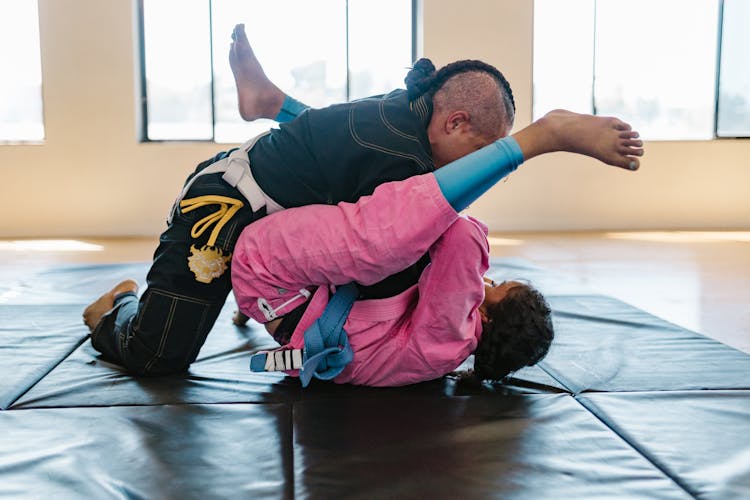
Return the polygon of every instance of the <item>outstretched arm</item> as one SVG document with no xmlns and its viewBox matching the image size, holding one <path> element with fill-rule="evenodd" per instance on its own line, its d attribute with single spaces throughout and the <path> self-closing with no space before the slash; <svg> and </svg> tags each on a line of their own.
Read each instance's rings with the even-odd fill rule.
<svg viewBox="0 0 750 500">
<path fill-rule="evenodd" d="M 457 211 L 463 210 L 496 183 L 513 171 L 524 161 L 546 153 L 562 151 L 577 153 L 595 158 L 607 164 L 630 170 L 637 170 L 640 165 L 639 157 L 643 155 L 643 143 L 628 124 L 616 118 L 579 114 L 556 109 L 512 136 L 500 139 L 479 150 L 440 168 L 435 172 L 435 176 L 446 198 Z"/>
<path fill-rule="evenodd" d="M 427 174 L 379 186 L 371 196 L 362 197 L 355 203 L 341 203 L 337 205 L 314 205 L 284 210 L 261 219 L 246 227 L 238 240 L 232 262 L 232 280 L 236 298 L 241 311 L 259 321 L 282 315 L 300 303 L 296 298 L 300 289 L 312 286 L 340 285 L 354 281 L 369 285 L 406 268 L 418 260 L 459 216 L 441 193 L 433 175 Z M 259 299 L 266 301 L 275 312 L 271 316 L 258 309 Z"/>
<path fill-rule="evenodd" d="M 557 111 L 536 122 L 512 137 L 507 137 L 445 166 L 433 173 L 381 185 L 372 196 L 362 198 L 356 203 L 341 203 L 336 206 L 319 205 L 286 210 L 257 221 L 244 230 L 238 242 L 232 265 L 232 279 L 240 310 L 262 322 L 256 306 L 259 298 L 265 298 L 281 315 L 298 304 L 293 299 L 301 288 L 319 285 L 338 285 L 354 281 L 369 285 L 411 265 L 437 240 L 456 218 L 458 213 L 527 158 L 554 151 L 569 151 L 589 155 L 609 164 L 636 169 L 642 150 L 636 133 L 620 120 Z"/>
</svg>

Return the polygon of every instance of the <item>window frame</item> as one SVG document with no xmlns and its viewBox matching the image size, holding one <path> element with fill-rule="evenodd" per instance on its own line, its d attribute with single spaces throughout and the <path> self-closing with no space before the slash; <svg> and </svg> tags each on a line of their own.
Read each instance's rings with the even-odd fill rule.
<svg viewBox="0 0 750 500">
<path fill-rule="evenodd" d="M 163 139 L 153 139 L 149 137 L 148 130 L 148 98 L 146 69 L 145 4 L 145 0 L 138 0 L 137 10 L 139 70 L 139 110 L 140 114 L 138 123 L 139 143 L 164 143 L 168 142 L 203 143 L 216 143 L 216 101 L 215 78 L 213 70 L 214 58 L 213 35 L 213 0 L 207 0 L 209 29 L 209 44 L 211 71 L 210 101 L 211 117 L 211 138 L 205 139 L 181 139 L 177 138 Z M 411 60 L 415 61 L 418 57 L 418 40 L 421 27 L 419 16 L 421 16 L 421 0 L 410 0 L 411 16 L 411 46 L 410 50 Z M 349 101 L 352 87 L 349 59 L 349 0 L 345 0 L 346 36 L 346 65 L 347 69 L 346 82 L 346 100 Z"/>
<path fill-rule="evenodd" d="M 717 65 L 715 91 L 715 99 L 713 140 L 737 140 L 750 139 L 750 131 L 747 132 L 747 135 L 719 135 L 719 115 L 720 103 L 722 64 L 722 60 L 724 39 L 723 34 L 724 28 L 725 0 L 719 0 L 719 24 L 717 32 L 718 39 L 717 44 Z"/>
<path fill-rule="evenodd" d="M 713 100 L 713 111 L 711 133 L 711 137 L 701 138 L 652 139 L 653 141 L 664 142 L 689 142 L 713 140 L 733 140 L 750 139 L 750 132 L 745 135 L 719 135 L 720 87 L 722 71 L 722 56 L 724 40 L 723 31 L 725 10 L 724 8 L 725 0 L 716 0 L 718 11 L 717 21 L 718 21 L 717 33 L 715 82 Z M 592 87 L 591 102 L 589 112 L 595 115 L 597 114 L 597 104 L 595 78 L 591 82 Z M 596 52 L 597 48 L 595 43 L 597 26 L 595 22 L 594 26 L 593 53 L 593 57 L 591 63 L 594 75 L 596 75 Z M 592 16 L 593 14 L 595 19 L 598 0 L 594 0 Z M 536 115 L 534 108 L 536 102 L 532 102 L 532 115 Z M 535 83 L 532 70 L 532 89 Z M 532 48 L 532 54 L 534 54 L 534 48 Z M 532 100 L 534 99 L 532 91 Z"/>
<path fill-rule="evenodd" d="M 31 146 L 43 146 L 47 141 L 47 130 L 46 109 L 44 96 L 45 92 L 44 65 L 42 54 L 42 29 L 38 1 L 34 0 L 33 3 L 36 14 L 35 18 L 36 38 L 36 54 L 38 58 L 39 67 L 38 65 L 40 79 L 39 84 L 39 92 L 37 96 L 39 109 L 39 124 L 41 128 L 41 135 L 35 137 L 25 136 L 14 138 L 6 136 L 0 136 L 0 147 Z M 18 122 L 2 122 L 5 124 L 12 123 L 13 126 L 18 125 Z"/>
</svg>

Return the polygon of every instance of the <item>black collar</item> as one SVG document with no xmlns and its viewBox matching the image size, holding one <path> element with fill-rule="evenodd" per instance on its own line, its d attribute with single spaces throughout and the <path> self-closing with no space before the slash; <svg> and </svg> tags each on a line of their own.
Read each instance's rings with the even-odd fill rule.
<svg viewBox="0 0 750 500">
<path fill-rule="evenodd" d="M 427 130 L 432 115 L 433 109 L 432 99 L 424 93 L 422 95 L 409 102 L 409 106 L 412 112 L 416 114 Z"/>
</svg>

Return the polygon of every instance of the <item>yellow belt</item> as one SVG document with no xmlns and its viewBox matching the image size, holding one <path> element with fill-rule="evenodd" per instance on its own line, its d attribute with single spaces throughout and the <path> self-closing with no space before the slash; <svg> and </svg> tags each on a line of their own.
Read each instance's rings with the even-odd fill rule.
<svg viewBox="0 0 750 500">
<path fill-rule="evenodd" d="M 242 201 L 232 198 L 215 195 L 207 195 L 180 201 L 180 207 L 183 213 L 186 213 L 204 206 L 218 205 L 218 209 L 195 223 L 191 229 L 191 237 L 196 238 L 200 237 L 205 231 L 214 226 L 206 245 L 199 249 L 191 245 L 191 255 L 188 259 L 188 267 L 194 274 L 197 281 L 204 283 L 209 283 L 214 279 L 219 277 L 227 270 L 227 264 L 231 258 L 231 254 L 224 256 L 222 250 L 214 247 L 221 230 L 226 224 L 244 205 Z"/>
<path fill-rule="evenodd" d="M 233 198 L 215 195 L 207 195 L 183 200 L 179 203 L 183 213 L 186 213 L 204 206 L 213 205 L 218 205 L 219 207 L 215 212 L 205 217 L 194 224 L 191 230 L 191 237 L 198 238 L 208 229 L 215 224 L 206 246 L 214 246 L 221 230 L 228 221 L 244 206 L 243 202 Z"/>
</svg>

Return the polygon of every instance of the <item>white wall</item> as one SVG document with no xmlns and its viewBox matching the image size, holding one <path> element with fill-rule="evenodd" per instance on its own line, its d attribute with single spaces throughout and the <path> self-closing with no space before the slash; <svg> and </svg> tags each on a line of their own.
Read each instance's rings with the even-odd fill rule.
<svg viewBox="0 0 750 500">
<path fill-rule="evenodd" d="M 0 237 L 43 236 L 107 236 L 156 235 L 163 229 L 165 216 L 184 179 L 197 163 L 226 146 L 207 143 L 137 143 L 137 100 L 135 0 L 39 0 L 46 138 L 44 145 L 0 146 L 0 167 L 4 179 L 0 204 Z M 647 155 L 640 171 L 635 174 L 608 167 L 579 156 L 562 154 L 533 159 L 469 210 L 489 224 L 492 230 L 566 230 L 680 228 L 750 228 L 750 139 L 699 142 L 655 142 L 647 144 Z M 480 58 L 500 67 L 513 85 L 518 109 L 517 128 L 529 123 L 531 115 L 532 51 L 532 0 L 424 0 L 424 53 L 438 65 L 460 58 Z"/>
</svg>

